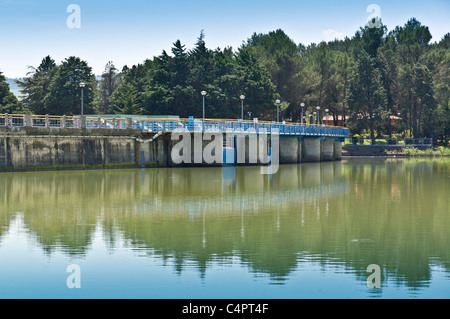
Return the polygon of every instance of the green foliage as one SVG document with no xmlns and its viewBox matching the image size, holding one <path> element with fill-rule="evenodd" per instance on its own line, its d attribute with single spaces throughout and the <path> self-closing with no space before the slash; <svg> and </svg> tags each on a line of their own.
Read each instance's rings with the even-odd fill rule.
<svg viewBox="0 0 450 319">
<path fill-rule="evenodd" d="M 392 155 L 399 155 L 411 157 L 439 157 L 446 156 L 444 157 L 450 156 L 450 149 L 448 148 L 443 147 L 439 147 L 435 149 L 431 149 L 421 150 L 417 148 L 408 146 L 403 148 L 399 151 L 395 150 L 391 151 L 386 151 L 387 154 Z"/>
<path fill-rule="evenodd" d="M 110 60 L 107 64 L 99 82 L 97 98 L 98 100 L 98 109 L 99 113 L 104 114 L 109 114 L 111 111 L 113 94 L 121 83 L 121 77 L 113 63 Z"/>
<path fill-rule="evenodd" d="M 142 114 L 141 99 L 141 94 L 132 84 L 126 83 L 120 87 L 117 92 L 115 96 L 114 102 L 112 107 L 114 114 L 122 114 L 137 115 Z"/>
<path fill-rule="evenodd" d="M 348 102 L 351 114 L 352 122 L 361 127 L 355 129 L 356 131 L 360 131 L 362 127 L 370 127 L 371 138 L 374 142 L 375 136 L 375 129 L 377 125 L 381 120 L 381 113 L 386 104 L 386 97 L 384 89 L 382 85 L 380 72 L 375 66 L 374 58 L 370 57 L 364 50 L 360 54 L 355 71 L 351 80 L 348 96 Z"/>
<path fill-rule="evenodd" d="M 0 74 L 0 114 L 5 113 L 11 114 L 21 112 L 22 110 L 22 106 L 21 104 L 16 97 L 10 90 L 9 86 L 4 76 L 1 71 Z"/>
<path fill-rule="evenodd" d="M 371 139 L 397 136 L 412 137 L 433 137 L 435 141 L 446 145 L 450 139 L 450 33 L 436 43 L 431 43 L 431 34 L 428 28 L 413 18 L 389 31 L 383 23 L 379 28 L 362 27 L 353 37 L 310 45 L 296 44 L 282 29 L 263 34 L 254 34 L 236 50 L 229 48 L 208 49 L 203 30 L 193 48 L 189 50 L 178 39 L 169 52 L 163 51 L 160 55 L 130 67 L 125 66 L 120 73 L 110 61 L 106 66 L 98 86 L 88 64 L 75 57 L 70 57 L 58 65 L 49 57 L 44 58 L 38 68 L 30 68 L 29 76 L 20 82 L 25 110 L 38 114 L 80 114 L 80 93 L 79 82 L 85 82 L 85 113 L 122 113 L 156 115 L 172 115 L 201 117 L 203 100 L 200 91 L 208 91 L 205 100 L 206 118 L 239 118 L 241 113 L 240 95 L 244 94 L 244 118 L 250 111 L 253 118 L 272 121 L 276 119 L 277 107 L 274 100 L 280 99 L 281 119 L 298 123 L 303 115 L 307 119 L 320 106 L 320 120 L 327 108 L 335 126 L 343 122 L 352 130 L 351 134 L 370 134 Z M 13 112 L 21 107 L 0 81 L 0 112 Z"/>
<path fill-rule="evenodd" d="M 96 87 L 96 80 L 91 69 L 86 62 L 77 57 L 69 57 L 59 65 L 55 64 L 54 60 L 49 56 L 46 56 L 37 68 L 30 67 L 31 70 L 23 81 L 18 82 L 22 93 L 25 97 L 23 101 L 24 105 L 31 113 L 38 114 L 67 115 L 81 114 L 81 89 L 79 85 L 82 81 L 86 84 L 84 90 L 84 114 L 95 113 L 93 101 L 94 99 L 94 90 Z"/>
</svg>

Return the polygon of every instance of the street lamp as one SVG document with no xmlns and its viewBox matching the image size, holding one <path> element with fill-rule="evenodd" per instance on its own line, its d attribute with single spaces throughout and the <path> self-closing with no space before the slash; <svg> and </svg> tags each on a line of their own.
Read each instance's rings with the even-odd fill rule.
<svg viewBox="0 0 450 319">
<path fill-rule="evenodd" d="M 245 97 L 244 95 L 240 95 L 241 103 L 241 117 L 242 121 L 244 119 L 243 112 L 243 106 Z"/>
<path fill-rule="evenodd" d="M 207 93 L 206 91 L 201 91 L 201 93 L 203 100 L 203 120 L 205 120 L 205 97 Z"/>
<path fill-rule="evenodd" d="M 320 116 L 319 118 L 320 112 L 320 106 L 318 106 L 316 107 L 317 111 L 317 124 L 320 124 Z"/>
<path fill-rule="evenodd" d="M 328 115 L 329 109 L 325 109 L 326 115 L 326 126 L 328 126 Z"/>
<path fill-rule="evenodd" d="M 301 103 L 301 107 L 302 111 L 301 116 L 302 122 L 304 117 L 303 115 L 304 111 L 305 103 Z M 306 122 L 305 123 L 306 125 Z"/>
<path fill-rule="evenodd" d="M 277 107 L 277 124 L 279 121 L 279 106 L 281 102 L 278 98 L 276 101 Z"/>
<path fill-rule="evenodd" d="M 84 104 L 83 106 L 84 100 L 83 102 L 84 98 L 84 87 L 87 85 L 83 82 L 82 82 L 80 83 L 79 84 L 79 85 L 81 89 L 81 116 L 85 115 L 84 114 Z"/>
</svg>

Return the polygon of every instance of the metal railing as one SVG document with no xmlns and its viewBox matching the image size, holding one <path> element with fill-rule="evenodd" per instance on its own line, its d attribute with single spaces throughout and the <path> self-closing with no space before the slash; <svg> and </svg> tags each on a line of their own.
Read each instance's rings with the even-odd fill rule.
<svg viewBox="0 0 450 319">
<path fill-rule="evenodd" d="M 349 138 L 349 130 L 345 128 L 322 125 L 308 125 L 296 123 L 284 123 L 234 120 L 203 120 L 191 118 L 187 119 L 171 119 L 135 118 L 131 117 L 127 118 L 104 118 L 96 116 L 66 116 L 34 115 L 0 114 L 0 126 L 21 127 L 79 128 L 96 129 L 132 129 L 139 130 L 145 133 L 169 133 L 179 129 L 191 132 L 212 132 L 235 133 L 246 133 L 250 132 L 271 134 L 276 133 L 283 135 L 320 136 L 343 138 Z"/>
</svg>

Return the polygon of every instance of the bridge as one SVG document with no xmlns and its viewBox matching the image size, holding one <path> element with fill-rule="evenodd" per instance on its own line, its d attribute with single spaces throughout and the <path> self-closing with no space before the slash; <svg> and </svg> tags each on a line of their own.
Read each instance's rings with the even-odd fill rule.
<svg viewBox="0 0 450 319">
<path fill-rule="evenodd" d="M 191 166 L 194 162 L 194 166 L 209 166 L 205 161 L 194 161 L 200 151 L 202 155 L 207 144 L 192 148 L 192 161 L 181 165 L 171 159 L 172 150 L 177 141 L 171 140 L 172 132 L 182 131 L 191 134 L 193 142 L 195 133 L 209 133 L 219 135 L 223 138 L 223 162 L 219 164 L 267 164 L 254 157 L 249 150 L 259 149 L 260 145 L 253 137 L 264 136 L 269 143 L 264 151 L 271 153 L 273 146 L 272 140 L 276 137 L 279 141 L 279 163 L 293 163 L 331 161 L 340 160 L 342 156 L 342 144 L 349 135 L 349 129 L 325 125 L 309 125 L 297 123 L 280 123 L 255 120 L 251 121 L 222 119 L 196 119 L 192 117 L 187 119 L 171 118 L 157 118 L 138 116 L 67 116 L 2 114 L 0 118 L 0 152 L 4 157 L 3 167 L 10 167 L 7 156 L 12 148 L 17 147 L 16 153 L 29 159 L 34 154 L 23 154 L 25 146 L 27 152 L 46 143 L 45 137 L 56 138 L 64 142 L 70 152 L 76 150 L 83 155 L 93 153 L 88 161 L 94 164 L 125 161 L 129 164 L 133 162 L 140 166 L 154 167 Z M 79 154 L 70 155 L 71 160 L 67 161 L 67 156 L 58 145 L 54 143 L 46 147 L 50 154 L 42 155 L 42 149 L 39 150 L 40 157 L 57 157 L 49 162 L 56 165 L 61 158 L 64 163 L 75 162 Z M 21 146 L 5 144 L 10 143 L 7 138 L 24 139 L 29 137 L 44 139 L 30 147 L 26 143 Z M 239 143 L 245 150 L 245 155 L 238 157 Z M 93 150 L 87 150 L 86 139 L 95 140 L 88 143 Z M 129 154 L 126 159 L 120 159 L 125 152 Z M 74 143 L 77 145 L 70 148 L 66 143 Z M 109 160 L 104 157 L 114 155 L 114 159 Z M 53 154 L 51 149 L 57 147 L 57 152 Z M 86 159 L 77 161 L 85 165 Z M 119 142 L 119 137 L 128 141 Z M 15 160 L 13 155 L 9 161 Z M 68 138 L 74 142 L 67 142 Z"/>
<path fill-rule="evenodd" d="M 276 132 L 281 135 L 328 136 L 326 137 L 349 138 L 349 130 L 345 128 L 326 125 L 309 125 L 297 123 L 281 123 L 253 120 L 255 121 L 206 119 L 204 120 L 191 118 L 187 119 L 164 119 L 126 116 L 128 117 L 118 117 L 86 116 L 66 116 L 34 115 L 28 114 L 24 115 L 8 114 L 4 114 L 0 116 L 0 126 L 21 127 L 77 128 L 94 129 L 135 129 L 145 133 L 170 133 L 177 129 L 185 129 L 191 132 L 222 132 L 226 133 L 254 131 L 259 132 L 265 132 L 269 134 Z"/>
</svg>

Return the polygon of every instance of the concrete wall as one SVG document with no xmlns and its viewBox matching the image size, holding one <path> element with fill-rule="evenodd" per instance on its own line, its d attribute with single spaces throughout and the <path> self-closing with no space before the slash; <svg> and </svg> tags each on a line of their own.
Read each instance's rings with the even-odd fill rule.
<svg viewBox="0 0 450 319">
<path fill-rule="evenodd" d="M 200 139 L 200 143 L 191 134 L 191 148 L 190 153 L 187 157 L 190 163 L 175 163 L 172 158 L 172 150 L 179 140 L 172 140 L 170 134 L 163 134 L 152 141 L 142 142 L 142 139 L 150 139 L 153 135 L 141 136 L 139 131 L 125 130 L 46 128 L 40 128 L 30 127 L 26 128 L 2 127 L 0 131 L 0 169 L 56 168 L 93 167 L 102 167 L 126 165 L 155 167 L 219 166 L 223 159 L 223 148 L 217 146 L 219 163 L 212 164 L 205 162 L 204 153 L 211 154 L 212 141 Z M 342 156 L 342 143 L 326 139 L 322 141 L 318 138 L 306 138 L 300 141 L 297 137 L 285 136 L 279 136 L 279 164 L 340 160 Z M 261 154 L 268 154 L 267 142 L 254 136 L 243 135 L 240 146 L 245 148 L 243 162 L 237 162 L 238 165 L 256 165 L 267 164 L 261 160 Z M 217 145 L 223 145 L 223 140 L 219 139 Z M 231 147 L 237 148 L 238 143 L 234 143 Z M 240 138 L 238 133 L 236 139 Z"/>
<path fill-rule="evenodd" d="M 2 127 L 0 131 L 0 169 L 65 168 L 71 168 L 87 166 L 106 167 L 120 165 L 136 165 L 138 158 L 135 136 L 137 132 L 130 130 L 98 130 L 52 128 L 42 128 L 30 127 L 26 128 Z"/>
<path fill-rule="evenodd" d="M 302 149 L 302 162 L 320 162 L 321 158 L 321 143 L 320 138 L 307 138 L 303 140 Z"/>
<path fill-rule="evenodd" d="M 280 138 L 279 142 L 280 144 L 280 149 L 279 153 L 280 159 L 280 164 L 283 164 L 298 163 L 298 141 L 296 137 L 288 137 L 284 138 Z"/>
<path fill-rule="evenodd" d="M 94 138 L 72 137 L 35 137 L 31 138 L 19 137 L 9 137 L 5 138 L 0 138 L 0 168 L 22 169 L 27 168 L 40 168 L 84 166 L 104 166 L 122 164 L 136 164 L 135 140 L 131 138 L 127 139 L 123 138 Z"/>
<path fill-rule="evenodd" d="M 334 159 L 334 141 L 332 140 L 326 139 L 322 141 L 321 142 L 321 161 L 333 161 Z"/>
<path fill-rule="evenodd" d="M 333 156 L 335 161 L 338 161 L 342 159 L 342 143 L 338 141 L 335 141 L 333 144 L 334 152 Z"/>
</svg>

